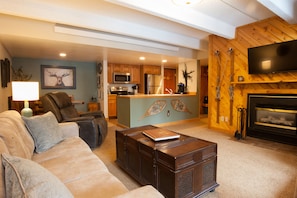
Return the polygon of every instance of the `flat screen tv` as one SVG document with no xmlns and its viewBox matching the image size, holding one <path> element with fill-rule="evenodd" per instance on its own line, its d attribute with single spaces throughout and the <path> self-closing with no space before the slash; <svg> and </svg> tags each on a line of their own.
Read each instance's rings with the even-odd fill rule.
<svg viewBox="0 0 297 198">
<path fill-rule="evenodd" d="M 272 44 L 258 47 L 248 48 L 248 74 L 264 74 L 282 72 L 297 71 L 297 39 L 292 41 Z"/>
</svg>

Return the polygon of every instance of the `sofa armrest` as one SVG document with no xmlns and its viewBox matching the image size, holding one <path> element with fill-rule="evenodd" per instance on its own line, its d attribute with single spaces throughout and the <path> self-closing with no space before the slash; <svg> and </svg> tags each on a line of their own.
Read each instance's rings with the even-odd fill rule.
<svg viewBox="0 0 297 198">
<path fill-rule="evenodd" d="M 62 122 L 64 123 L 59 123 L 59 126 L 64 138 L 79 136 L 79 128 L 76 122 Z"/>
<path fill-rule="evenodd" d="M 138 197 L 145 198 L 164 198 L 164 196 L 157 190 L 152 186 L 150 185 L 146 185 L 128 192 L 121 195 L 114 197 L 117 198 L 140 198 Z"/>
</svg>

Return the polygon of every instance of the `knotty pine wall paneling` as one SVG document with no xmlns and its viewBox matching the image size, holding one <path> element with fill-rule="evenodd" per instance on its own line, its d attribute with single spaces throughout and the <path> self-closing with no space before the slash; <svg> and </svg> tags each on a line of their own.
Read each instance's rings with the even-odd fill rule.
<svg viewBox="0 0 297 198">
<path fill-rule="evenodd" d="M 209 123 L 209 127 L 219 129 L 233 136 L 237 128 L 237 108 L 247 108 L 247 94 L 253 93 L 297 94 L 297 82 L 281 83 L 274 83 L 283 80 L 297 80 L 297 72 L 286 72 L 282 73 L 253 75 L 248 74 L 248 65 L 247 50 L 249 47 L 253 47 L 288 41 L 297 39 L 297 25 L 291 25 L 278 17 L 273 17 L 268 19 L 267 19 L 237 28 L 235 38 L 230 40 L 214 35 L 209 36 L 209 85 L 208 89 L 209 93 L 208 103 Z M 229 95 L 230 77 L 230 60 L 228 52 L 229 47 L 233 49 L 234 57 L 234 101 L 232 112 L 233 110 L 233 125 L 230 124 L 230 99 Z M 216 95 L 217 77 L 218 73 L 217 68 L 217 60 L 215 54 L 216 49 L 220 52 L 221 64 L 221 78 L 220 107 L 217 111 Z M 245 84 L 236 84 L 239 76 L 243 76 Z M 217 124 L 217 112 L 219 112 L 220 118 Z"/>
</svg>

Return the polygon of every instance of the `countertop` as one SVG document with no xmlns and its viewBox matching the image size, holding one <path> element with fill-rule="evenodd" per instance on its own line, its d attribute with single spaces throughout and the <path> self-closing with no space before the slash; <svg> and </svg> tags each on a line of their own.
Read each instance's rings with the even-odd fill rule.
<svg viewBox="0 0 297 198">
<path fill-rule="evenodd" d="M 127 95 L 118 95 L 118 97 L 125 98 L 142 98 L 157 97 L 183 97 L 192 96 L 196 96 L 196 94 L 192 93 L 188 93 L 190 94 L 143 94 Z"/>
</svg>

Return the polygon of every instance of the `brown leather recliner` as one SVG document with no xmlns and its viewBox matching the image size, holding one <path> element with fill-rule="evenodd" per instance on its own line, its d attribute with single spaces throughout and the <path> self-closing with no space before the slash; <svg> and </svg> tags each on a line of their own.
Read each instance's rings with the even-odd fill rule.
<svg viewBox="0 0 297 198">
<path fill-rule="evenodd" d="M 71 99 L 66 92 L 52 92 L 48 93 L 41 97 L 41 100 L 44 111 L 45 112 L 51 111 L 56 117 L 59 122 L 76 122 L 79 126 L 79 136 L 92 148 L 94 148 L 101 145 L 105 138 L 107 134 L 108 129 L 107 128 L 107 122 L 104 115 L 102 111 L 90 112 L 82 113 L 78 113 L 71 101 Z"/>
</svg>

